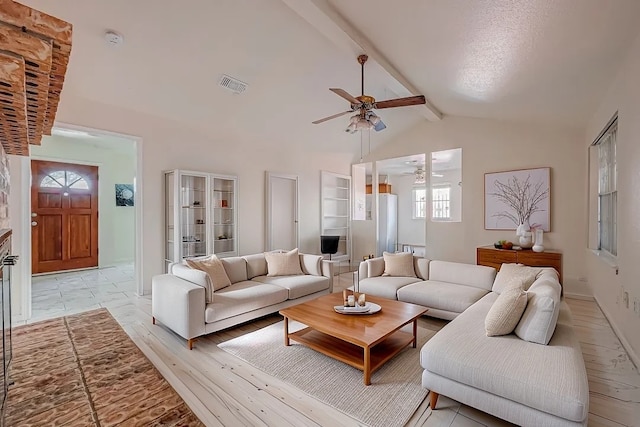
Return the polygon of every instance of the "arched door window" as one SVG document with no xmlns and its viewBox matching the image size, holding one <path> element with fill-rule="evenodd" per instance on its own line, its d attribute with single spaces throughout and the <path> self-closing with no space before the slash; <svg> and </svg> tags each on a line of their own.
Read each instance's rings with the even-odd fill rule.
<svg viewBox="0 0 640 427">
<path fill-rule="evenodd" d="M 42 188 L 53 188 L 74 189 L 80 189 L 85 190 L 89 189 L 89 184 L 82 176 L 72 171 L 59 170 L 48 173 L 41 181 L 39 186 Z"/>
</svg>

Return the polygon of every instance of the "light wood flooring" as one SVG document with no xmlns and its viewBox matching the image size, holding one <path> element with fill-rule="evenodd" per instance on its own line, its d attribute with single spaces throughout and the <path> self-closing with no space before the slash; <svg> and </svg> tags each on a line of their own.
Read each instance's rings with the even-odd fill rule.
<svg viewBox="0 0 640 427">
<path fill-rule="evenodd" d="M 281 319 L 277 314 L 198 339 L 192 351 L 187 350 L 184 340 L 164 327 L 151 324 L 151 301 L 149 297 L 131 297 L 130 303 L 108 308 L 136 343 L 205 424 L 211 426 L 355 426 L 362 424 L 337 410 L 314 399 L 287 384 L 262 372 L 218 348 L 217 344 L 277 322 Z M 573 314 L 576 332 L 580 339 L 587 368 L 590 388 L 590 405 L 589 426 L 640 426 L 640 375 L 633 365 L 595 301 L 568 300 Z M 503 426 L 511 424 L 441 396 L 436 411 L 431 411 L 426 400 L 408 421 L 408 426 Z M 438 330 L 447 322 L 423 316 L 420 320 L 421 327 Z M 344 274 L 336 279 L 338 290 L 351 284 L 351 274 Z"/>
</svg>

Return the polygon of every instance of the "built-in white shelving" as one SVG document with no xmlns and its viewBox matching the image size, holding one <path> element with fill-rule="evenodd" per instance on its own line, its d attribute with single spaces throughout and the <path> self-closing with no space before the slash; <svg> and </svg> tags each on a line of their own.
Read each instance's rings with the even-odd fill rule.
<svg viewBox="0 0 640 427">
<path fill-rule="evenodd" d="M 339 236 L 338 251 L 335 255 L 332 255 L 332 260 L 350 263 L 351 259 L 351 176 L 324 171 L 321 171 L 321 235 L 328 235 Z"/>
</svg>

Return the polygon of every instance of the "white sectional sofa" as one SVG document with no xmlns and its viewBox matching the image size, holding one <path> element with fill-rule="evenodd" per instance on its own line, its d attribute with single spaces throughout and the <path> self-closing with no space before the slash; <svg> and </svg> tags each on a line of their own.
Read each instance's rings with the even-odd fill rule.
<svg viewBox="0 0 640 427">
<path fill-rule="evenodd" d="M 210 303 L 206 303 L 205 292 L 209 278 L 205 272 L 191 268 L 183 263 L 171 264 L 169 268 L 170 273 L 154 276 L 152 280 L 152 309 L 153 323 L 160 322 L 187 340 L 190 350 L 196 337 L 214 332 L 278 311 L 283 308 L 313 299 L 332 292 L 333 288 L 334 263 L 323 260 L 321 256 L 305 254 L 299 254 L 300 265 L 303 275 L 268 276 L 267 263 L 264 254 L 240 256 L 220 259 L 231 285 L 214 291 Z"/>
<path fill-rule="evenodd" d="M 555 269 L 542 268 L 527 291 L 527 306 L 513 334 L 487 337 L 484 320 L 503 289 L 494 268 L 473 265 L 413 258 L 415 277 L 401 277 L 383 276 L 384 261 L 381 257 L 361 262 L 359 291 L 413 303 L 429 307 L 427 315 L 452 320 L 421 348 L 420 364 L 424 368 L 421 384 L 431 392 L 431 408 L 436 409 L 438 397 L 441 394 L 473 407 L 521 426 L 587 426 L 589 392 L 586 371 L 580 345 L 573 330 L 570 312 L 565 302 L 561 300 L 561 287 Z"/>
</svg>

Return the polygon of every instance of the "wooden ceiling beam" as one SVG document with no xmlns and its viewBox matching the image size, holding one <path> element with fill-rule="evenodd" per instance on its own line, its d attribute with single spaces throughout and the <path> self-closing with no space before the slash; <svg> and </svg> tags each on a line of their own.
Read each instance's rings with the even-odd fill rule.
<svg viewBox="0 0 640 427">
<path fill-rule="evenodd" d="M 21 94 L 7 91 L 4 95 L 2 107 L 5 114 L 0 122 L 2 143 L 8 154 L 29 155 L 28 144 L 39 144 L 43 135 L 50 135 L 55 118 L 71 51 L 72 25 L 64 21 L 10 0 L 0 0 L 0 51 L 7 57 L 16 57 L 22 59 L 25 87 Z M 7 118 L 13 119 L 13 109 L 22 111 L 23 107 L 26 112 L 26 126 L 18 126 L 15 120 L 9 122 Z M 8 59 L 2 58 L 2 64 L 8 67 L 13 66 Z"/>
<path fill-rule="evenodd" d="M 341 16 L 326 0 L 282 0 L 284 3 L 340 48 L 349 52 L 356 56 L 362 53 L 366 53 L 370 59 L 378 63 L 387 76 L 387 83 L 390 89 L 401 96 L 421 95 L 420 91 L 404 77 L 400 71 L 358 30 Z M 425 105 L 412 107 L 430 121 L 436 121 L 442 119 L 442 113 L 432 104 L 427 100 Z"/>
</svg>

